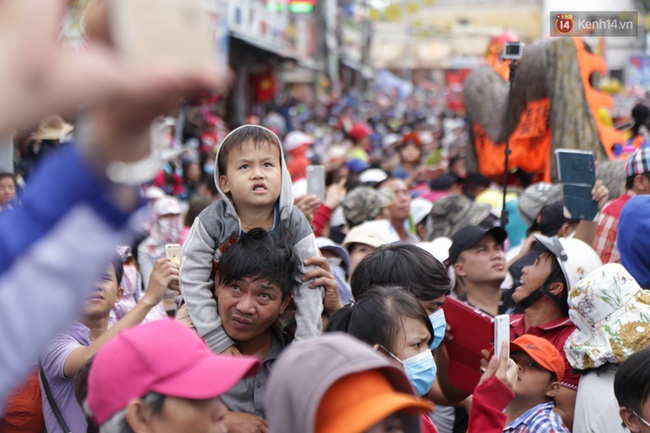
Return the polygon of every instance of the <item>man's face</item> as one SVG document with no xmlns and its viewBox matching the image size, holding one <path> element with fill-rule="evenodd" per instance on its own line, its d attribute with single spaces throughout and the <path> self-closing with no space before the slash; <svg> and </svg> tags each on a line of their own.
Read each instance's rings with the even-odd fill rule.
<svg viewBox="0 0 650 433">
<path fill-rule="evenodd" d="M 542 367 L 528 354 L 520 351 L 512 353 L 511 357 L 519 367 L 518 377 L 514 385 L 514 391 L 516 398 L 520 401 L 529 401 L 536 404 L 542 401 L 548 397 L 554 396 L 557 392 L 558 382 L 552 380 L 552 373 Z"/>
<path fill-rule="evenodd" d="M 389 214 L 389 218 L 393 221 L 403 221 L 409 218 L 410 214 L 410 205 L 411 199 L 406 185 L 402 179 L 392 179 L 382 184 L 383 187 L 391 189 L 394 194 L 394 202 L 386 208 Z"/>
<path fill-rule="evenodd" d="M 283 299 L 282 290 L 279 284 L 270 282 L 266 280 L 257 280 L 252 277 L 245 277 L 244 279 L 227 283 L 217 288 L 218 310 L 224 329 L 230 338 L 236 341 L 250 341 L 266 333 L 279 316 L 283 314 L 290 300 L 289 295 Z"/>
<path fill-rule="evenodd" d="M 512 295 L 513 302 L 519 302 L 541 287 L 549 276 L 552 270 L 554 262 L 553 257 L 546 254 L 541 254 L 531 266 L 524 267 L 522 270 L 521 283 L 520 287 L 516 288 Z"/>
<path fill-rule="evenodd" d="M 16 187 L 15 183 L 13 179 L 9 177 L 0 178 L 0 206 L 6 205 L 11 202 L 14 198 L 16 194 Z"/>
<path fill-rule="evenodd" d="M 454 267 L 456 274 L 461 277 L 467 282 L 472 283 L 501 283 L 505 278 L 507 272 L 504 253 L 502 244 L 497 243 L 492 235 L 485 235 L 476 245 L 469 249 L 463 251 L 460 255 Z"/>
<path fill-rule="evenodd" d="M 121 298 L 124 290 L 119 287 L 114 267 L 111 263 L 107 267 L 101 279 L 96 284 L 96 288 L 87 299 L 84 306 L 84 316 L 91 318 L 102 318 L 108 316 L 115 305 Z"/>
<path fill-rule="evenodd" d="M 250 141 L 245 143 L 239 148 L 233 148 L 228 157 L 227 168 L 227 174 L 220 176 L 219 184 L 224 193 L 230 193 L 235 207 L 240 212 L 242 208 L 249 209 L 266 209 L 272 207 L 276 202 L 281 192 L 281 174 L 280 151 L 278 147 L 270 143 L 265 143 L 262 147 Z"/>
</svg>

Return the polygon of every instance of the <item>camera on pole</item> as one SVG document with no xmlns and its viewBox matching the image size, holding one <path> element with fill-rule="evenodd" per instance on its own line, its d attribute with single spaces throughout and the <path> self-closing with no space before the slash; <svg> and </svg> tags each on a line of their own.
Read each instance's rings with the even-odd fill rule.
<svg viewBox="0 0 650 433">
<path fill-rule="evenodd" d="M 510 151 L 509 146 L 509 138 L 511 130 L 512 106 L 513 90 L 516 73 L 517 62 L 521 59 L 523 53 L 523 49 L 525 45 L 523 42 L 505 42 L 502 58 L 510 61 L 509 67 L 510 71 L 509 80 L 509 88 L 506 123 L 506 137 L 504 155 L 505 162 L 504 167 L 503 193 L 502 202 L 502 206 L 500 224 L 504 229 L 508 222 L 508 217 L 506 209 L 506 196 L 509 170 L 508 165 Z"/>
</svg>

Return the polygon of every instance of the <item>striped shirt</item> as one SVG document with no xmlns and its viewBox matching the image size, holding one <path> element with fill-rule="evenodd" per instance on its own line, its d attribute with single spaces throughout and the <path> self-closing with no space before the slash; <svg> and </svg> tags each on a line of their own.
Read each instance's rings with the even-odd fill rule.
<svg viewBox="0 0 650 433">
<path fill-rule="evenodd" d="M 569 433 L 569 431 L 562 421 L 560 416 L 553 411 L 554 403 L 552 402 L 538 404 L 521 415 L 503 430 L 504 433 Z"/>
</svg>

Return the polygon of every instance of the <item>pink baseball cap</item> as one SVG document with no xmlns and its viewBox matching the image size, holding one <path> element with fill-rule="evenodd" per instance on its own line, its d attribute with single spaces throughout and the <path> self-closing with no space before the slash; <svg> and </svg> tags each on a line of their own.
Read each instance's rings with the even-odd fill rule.
<svg viewBox="0 0 650 433">
<path fill-rule="evenodd" d="M 160 320 L 141 325 L 124 331 L 99 350 L 94 359 L 88 377 L 87 404 L 97 425 L 101 426 L 116 413 L 125 408 L 131 399 L 144 396 L 150 392 L 156 392 L 166 396 L 198 400 L 213 398 L 223 394 L 233 387 L 240 379 L 257 373 L 261 362 L 256 358 L 215 355 L 199 336 L 183 325 L 172 320 Z"/>
</svg>

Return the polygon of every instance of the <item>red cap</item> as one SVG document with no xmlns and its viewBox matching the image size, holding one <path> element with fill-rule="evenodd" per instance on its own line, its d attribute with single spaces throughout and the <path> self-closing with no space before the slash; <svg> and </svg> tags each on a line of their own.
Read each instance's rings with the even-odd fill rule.
<svg viewBox="0 0 650 433">
<path fill-rule="evenodd" d="M 208 399 L 221 395 L 230 389 L 242 378 L 256 373 L 261 363 L 256 358 L 215 355 L 199 336 L 178 322 L 171 320 L 160 320 L 141 325 L 124 331 L 99 350 L 89 370 L 87 404 L 97 425 L 101 426 L 116 413 L 125 408 L 130 400 L 154 392 L 167 396 L 190 399 Z"/>
<path fill-rule="evenodd" d="M 402 139 L 400 143 L 400 147 L 402 147 L 408 143 L 409 142 L 410 142 L 414 143 L 417 147 L 421 149 L 423 145 L 421 140 L 418 134 L 414 132 L 412 133 L 406 134 Z"/>
<path fill-rule="evenodd" d="M 370 135 L 372 131 L 367 125 L 358 123 L 353 126 L 348 133 L 350 137 L 357 141 L 359 141 L 365 138 Z"/>
</svg>

